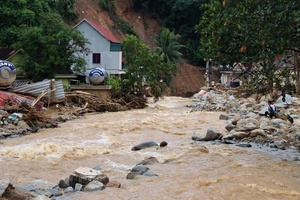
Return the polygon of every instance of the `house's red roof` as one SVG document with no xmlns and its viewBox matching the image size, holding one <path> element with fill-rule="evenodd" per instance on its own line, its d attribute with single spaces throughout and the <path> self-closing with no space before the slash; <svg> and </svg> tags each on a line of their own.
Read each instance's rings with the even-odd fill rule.
<svg viewBox="0 0 300 200">
<path fill-rule="evenodd" d="M 95 23 L 96 22 L 89 21 L 85 19 L 83 20 L 79 23 L 79 24 L 83 21 L 85 21 L 95 28 L 98 32 L 102 34 L 103 36 L 109 40 L 114 43 L 120 43 L 117 39 L 106 30 L 99 24 Z"/>
</svg>

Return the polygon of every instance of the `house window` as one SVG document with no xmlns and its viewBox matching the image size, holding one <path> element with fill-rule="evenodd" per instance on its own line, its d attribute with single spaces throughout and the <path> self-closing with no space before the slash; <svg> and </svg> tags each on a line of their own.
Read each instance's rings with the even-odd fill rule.
<svg viewBox="0 0 300 200">
<path fill-rule="evenodd" d="M 99 53 L 93 53 L 93 64 L 100 64 L 101 62 L 101 54 Z"/>
</svg>

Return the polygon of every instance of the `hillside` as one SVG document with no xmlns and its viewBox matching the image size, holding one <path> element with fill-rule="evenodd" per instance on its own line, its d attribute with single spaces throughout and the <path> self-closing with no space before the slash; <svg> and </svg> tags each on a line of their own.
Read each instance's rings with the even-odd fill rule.
<svg viewBox="0 0 300 200">
<path fill-rule="evenodd" d="M 131 4 L 131 0 L 116 0 L 117 13 L 121 19 L 129 23 L 133 27 L 134 31 L 138 36 L 141 39 L 151 48 L 154 48 L 155 45 L 154 40 L 155 35 L 159 32 L 161 27 L 155 20 L 143 13 L 134 12 Z M 197 87 L 203 86 L 205 82 L 204 79 L 204 72 L 201 68 L 194 66 L 190 65 L 186 63 L 181 65 L 173 80 L 172 94 L 179 96 L 189 96 L 197 90 Z M 110 18 L 107 12 L 100 9 L 99 5 L 93 0 L 77 0 L 75 11 L 79 14 L 79 18 L 75 21 L 74 25 L 80 21 L 85 18 L 93 21 L 100 24 L 109 32 L 121 41 L 125 39 L 125 35 L 119 30 L 115 27 L 114 23 Z"/>
</svg>

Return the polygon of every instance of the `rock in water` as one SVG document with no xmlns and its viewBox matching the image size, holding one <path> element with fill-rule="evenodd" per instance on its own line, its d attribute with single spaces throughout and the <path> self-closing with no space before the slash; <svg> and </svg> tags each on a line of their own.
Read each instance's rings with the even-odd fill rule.
<svg viewBox="0 0 300 200">
<path fill-rule="evenodd" d="M 165 141 L 162 141 L 159 146 L 162 147 L 164 147 L 168 145 L 169 144 Z"/>
<path fill-rule="evenodd" d="M 287 115 L 288 122 L 289 120 L 291 124 L 292 122 L 292 125 L 294 121 L 292 117 L 288 114 Z"/>
<path fill-rule="evenodd" d="M 131 150 L 133 151 L 137 151 L 145 148 L 156 146 L 158 147 L 158 144 L 157 143 L 152 141 L 147 141 L 149 142 L 144 142 L 133 147 L 132 148 Z"/>
</svg>

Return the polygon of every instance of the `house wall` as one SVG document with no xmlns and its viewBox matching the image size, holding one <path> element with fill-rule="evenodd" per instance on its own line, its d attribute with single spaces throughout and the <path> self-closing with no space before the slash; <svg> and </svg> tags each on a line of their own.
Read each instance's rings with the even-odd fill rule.
<svg viewBox="0 0 300 200">
<path fill-rule="evenodd" d="M 82 56 L 86 61 L 87 63 L 86 70 L 87 68 L 86 75 L 88 75 L 89 71 L 94 68 L 101 68 L 105 69 L 111 74 L 119 74 L 122 69 L 122 52 L 120 51 L 113 51 L 115 52 L 110 51 L 111 44 L 109 40 L 108 40 L 89 24 L 84 21 L 76 27 L 84 36 L 84 37 L 88 39 L 90 43 L 86 47 L 91 51 L 89 52 L 83 52 Z M 101 55 L 101 63 L 99 64 L 93 64 L 93 53 L 100 53 Z"/>
<path fill-rule="evenodd" d="M 70 86 L 70 79 L 75 77 L 55 77 L 55 81 L 61 81 L 64 88 L 69 88 Z"/>
<path fill-rule="evenodd" d="M 230 83 L 231 81 L 237 83 L 235 84 L 239 84 L 239 82 L 242 81 L 238 78 L 236 77 L 239 77 L 240 73 L 234 73 L 230 72 L 232 73 L 227 72 L 227 73 L 225 72 L 221 72 L 221 83 L 224 84 L 224 85 L 229 87 L 230 85 Z"/>
<path fill-rule="evenodd" d="M 104 100 L 111 100 L 112 88 L 111 86 L 103 86 L 97 85 L 99 86 L 83 85 L 71 85 L 70 88 L 73 91 L 78 91 L 87 92 L 94 95 L 99 97 L 103 99 Z"/>
</svg>

